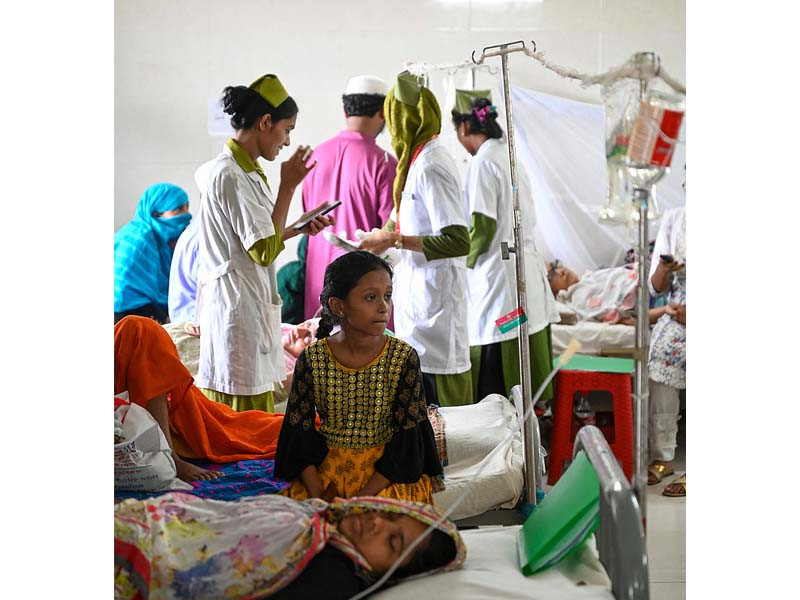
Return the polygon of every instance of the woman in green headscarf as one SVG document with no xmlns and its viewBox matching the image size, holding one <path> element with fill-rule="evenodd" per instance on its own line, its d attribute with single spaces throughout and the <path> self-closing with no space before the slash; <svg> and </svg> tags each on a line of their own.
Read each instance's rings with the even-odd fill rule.
<svg viewBox="0 0 800 600">
<path fill-rule="evenodd" d="M 395 270 L 395 326 L 397 336 L 411 344 L 419 354 L 427 402 L 448 406 L 473 403 L 467 326 L 466 259 L 470 246 L 459 175 L 453 159 L 437 137 L 441 127 L 441 111 L 434 95 L 411 74 L 404 72 L 399 75 L 384 104 L 386 123 L 398 161 L 394 184 L 395 210 L 386 228 L 363 239 L 360 248 L 380 254 L 392 246 L 403 252 Z"/>
<path fill-rule="evenodd" d="M 311 149 L 302 145 L 281 167 L 281 181 L 275 196 L 258 161 L 259 157 L 273 162 L 284 145 L 288 147 L 299 109 L 276 76 L 268 73 L 249 85 L 224 88 L 222 101 L 224 110 L 229 116 L 236 135 L 227 142 L 221 154 L 198 170 L 196 178 L 201 190 L 201 208 L 199 216 L 198 287 L 197 301 L 201 333 L 200 356 L 196 384 L 212 399 L 223 402 L 238 410 L 258 409 L 274 412 L 272 390 L 285 376 L 281 329 L 281 300 L 278 292 L 274 261 L 283 249 L 285 240 L 302 232 L 314 235 L 333 222 L 332 218 L 318 217 L 300 231 L 286 225 L 286 218 L 294 190 L 315 164 L 306 165 L 305 158 Z"/>
</svg>

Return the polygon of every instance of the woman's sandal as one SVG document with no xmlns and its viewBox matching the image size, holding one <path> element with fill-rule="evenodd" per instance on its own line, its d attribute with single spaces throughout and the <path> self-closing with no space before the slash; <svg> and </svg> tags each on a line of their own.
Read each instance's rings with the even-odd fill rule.
<svg viewBox="0 0 800 600">
<path fill-rule="evenodd" d="M 686 497 L 686 474 L 684 474 L 674 480 L 666 486 L 662 493 L 662 495 L 669 497 Z"/>
<path fill-rule="evenodd" d="M 674 467 L 669 466 L 669 467 L 661 463 L 653 463 L 648 468 L 648 485 L 654 485 L 660 483 L 664 477 L 674 474 Z"/>
</svg>

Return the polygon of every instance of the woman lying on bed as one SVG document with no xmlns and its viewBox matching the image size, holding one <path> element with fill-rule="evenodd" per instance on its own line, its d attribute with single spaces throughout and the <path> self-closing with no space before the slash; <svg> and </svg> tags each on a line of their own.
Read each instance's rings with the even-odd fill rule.
<svg viewBox="0 0 800 600">
<path fill-rule="evenodd" d="M 145 500 L 127 500 L 115 506 L 115 599 L 156 597 L 187 598 L 349 598 L 371 585 L 396 562 L 400 555 L 440 517 L 431 505 L 384 498 L 364 497 L 328 502 L 318 499 L 299 501 L 276 495 L 248 497 L 232 502 L 204 499 L 180 491 Z M 430 532 L 391 575 L 391 583 L 415 575 L 459 568 L 466 558 L 466 548 L 454 524 L 446 519 Z"/>
<path fill-rule="evenodd" d="M 180 457 L 204 459 L 216 462 L 230 462 L 249 459 L 270 459 L 274 457 L 284 415 L 255 411 L 237 412 L 226 405 L 210 400 L 194 385 L 192 376 L 180 360 L 175 346 L 166 330 L 153 319 L 129 315 L 116 323 L 114 329 L 115 370 L 114 377 L 114 393 L 128 392 L 130 401 L 147 409 L 159 424 L 174 454 L 178 477 L 186 481 L 217 478 L 219 473 L 203 469 L 184 461 Z"/>
<path fill-rule="evenodd" d="M 558 301 L 566 304 L 576 313 L 578 321 L 590 320 L 614 324 L 619 323 L 629 325 L 635 325 L 636 292 L 638 281 L 638 272 L 635 264 L 588 271 L 581 278 L 573 271 L 564 266 L 557 259 L 546 265 L 550 287 Z M 649 310 L 649 322 L 654 323 L 664 314 L 674 314 L 675 308 L 667 305 Z"/>
</svg>

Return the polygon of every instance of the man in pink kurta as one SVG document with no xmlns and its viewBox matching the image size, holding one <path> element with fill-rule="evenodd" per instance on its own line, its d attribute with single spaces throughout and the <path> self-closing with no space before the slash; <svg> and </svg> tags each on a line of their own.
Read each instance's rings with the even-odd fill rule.
<svg viewBox="0 0 800 600">
<path fill-rule="evenodd" d="M 347 122 L 347 129 L 316 147 L 309 161 L 318 163 L 303 181 L 302 199 L 304 212 L 326 201 L 341 200 L 343 204 L 330 213 L 336 219 L 336 233 L 344 231 L 349 239 L 355 240 L 355 229 L 367 231 L 384 225 L 394 207 L 392 189 L 397 160 L 377 145 L 375 139 L 384 128 L 383 102 L 389 86 L 383 81 L 375 77 L 361 76 L 350 80 L 343 96 L 344 110 Z M 305 276 L 304 312 L 305 320 L 313 317 L 320 307 L 319 299 L 326 267 L 345 251 L 333 246 L 321 236 L 311 236 L 308 240 Z"/>
</svg>

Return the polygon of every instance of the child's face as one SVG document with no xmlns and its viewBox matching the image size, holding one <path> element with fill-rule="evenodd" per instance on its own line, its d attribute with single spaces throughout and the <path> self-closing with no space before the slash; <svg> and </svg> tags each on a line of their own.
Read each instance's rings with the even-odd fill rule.
<svg viewBox="0 0 800 600">
<path fill-rule="evenodd" d="M 354 330 L 370 335 L 383 335 L 392 310 L 392 282 L 389 274 L 384 268 L 379 268 L 364 275 L 349 293 L 343 303 L 343 309 L 342 328 Z"/>
</svg>

